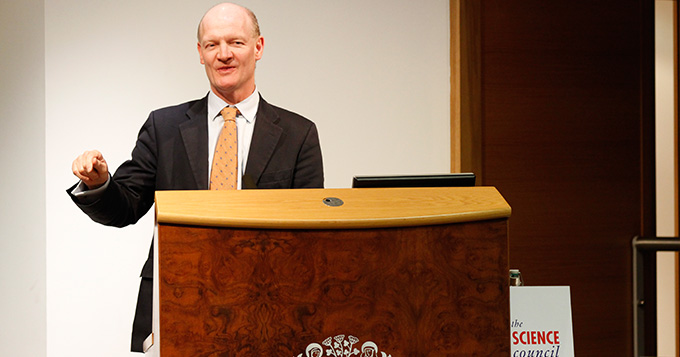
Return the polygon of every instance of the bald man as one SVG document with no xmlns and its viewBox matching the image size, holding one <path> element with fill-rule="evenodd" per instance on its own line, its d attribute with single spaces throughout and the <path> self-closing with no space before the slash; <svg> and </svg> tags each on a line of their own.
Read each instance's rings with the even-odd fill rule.
<svg viewBox="0 0 680 357">
<path fill-rule="evenodd" d="M 81 181 L 67 191 L 74 201 L 92 220 L 107 225 L 121 227 L 135 223 L 152 207 L 155 190 L 200 190 L 209 188 L 210 170 L 218 137 L 223 126 L 222 109 L 228 106 L 238 109 L 236 120 L 238 143 L 238 179 L 236 185 L 237 189 L 251 189 L 322 188 L 324 180 L 322 159 L 316 126 L 306 118 L 268 103 L 260 96 L 255 83 L 256 62 L 262 58 L 264 43 L 256 17 L 250 10 L 234 4 L 222 3 L 208 10 L 199 23 L 197 50 L 210 84 L 210 90 L 204 98 L 153 111 L 141 129 L 130 159 L 122 164 L 111 177 L 104 156 L 98 150 L 86 151 L 73 161 L 72 172 Z M 153 248 L 141 272 L 141 282 L 132 335 L 132 351 L 141 352 L 143 342 L 151 332 L 152 308 Z"/>
</svg>

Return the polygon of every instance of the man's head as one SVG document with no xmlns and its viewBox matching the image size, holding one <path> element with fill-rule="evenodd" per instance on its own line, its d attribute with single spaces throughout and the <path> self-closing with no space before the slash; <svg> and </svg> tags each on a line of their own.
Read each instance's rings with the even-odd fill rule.
<svg viewBox="0 0 680 357">
<path fill-rule="evenodd" d="M 231 3 L 223 3 L 216 6 L 207 11 L 199 24 L 198 31 L 198 50 L 201 62 L 204 66 L 213 91 L 224 100 L 231 104 L 235 104 L 247 98 L 255 90 L 255 82 L 254 75 L 256 63 L 262 56 L 264 40 L 260 33 L 256 17 L 250 10 Z"/>
</svg>

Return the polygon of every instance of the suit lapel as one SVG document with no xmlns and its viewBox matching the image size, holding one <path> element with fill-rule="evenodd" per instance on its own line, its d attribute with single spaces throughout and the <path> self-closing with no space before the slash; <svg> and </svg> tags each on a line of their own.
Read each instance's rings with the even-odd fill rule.
<svg viewBox="0 0 680 357">
<path fill-rule="evenodd" d="M 186 113 L 189 119 L 181 124 L 179 127 L 184 145 L 192 172 L 197 185 L 197 189 L 208 189 L 208 146 L 207 109 L 207 96 L 194 104 Z"/>
<path fill-rule="evenodd" d="M 257 184 L 268 162 L 270 161 L 283 130 L 278 124 L 279 119 L 278 115 L 271 106 L 261 97 L 259 104 L 246 169 L 243 182 L 244 188 L 255 188 L 246 186 L 253 186 L 244 184 L 248 183 Z"/>
</svg>

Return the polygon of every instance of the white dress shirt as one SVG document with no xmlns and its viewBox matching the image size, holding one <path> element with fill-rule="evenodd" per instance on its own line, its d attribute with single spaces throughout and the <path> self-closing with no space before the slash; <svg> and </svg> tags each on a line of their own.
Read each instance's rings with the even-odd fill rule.
<svg viewBox="0 0 680 357">
<path fill-rule="evenodd" d="M 224 124 L 224 120 L 219 112 L 226 106 L 236 107 L 240 112 L 236 118 L 238 141 L 238 177 L 237 188 L 241 190 L 242 186 L 241 179 L 245 171 L 257 113 L 260 99 L 259 93 L 256 88 L 255 91 L 247 98 L 241 102 L 234 105 L 229 105 L 211 91 L 208 95 L 208 154 L 208 167 L 211 168 L 217 140 Z M 210 172 L 208 178 L 209 181 Z"/>
</svg>

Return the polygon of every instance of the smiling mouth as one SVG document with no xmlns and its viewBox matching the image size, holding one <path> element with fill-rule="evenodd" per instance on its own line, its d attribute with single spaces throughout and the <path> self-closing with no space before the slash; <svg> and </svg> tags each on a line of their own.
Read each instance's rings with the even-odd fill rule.
<svg viewBox="0 0 680 357">
<path fill-rule="evenodd" d="M 230 66 L 229 66 L 218 67 L 217 71 L 221 73 L 228 73 L 234 71 L 236 67 Z"/>
</svg>

